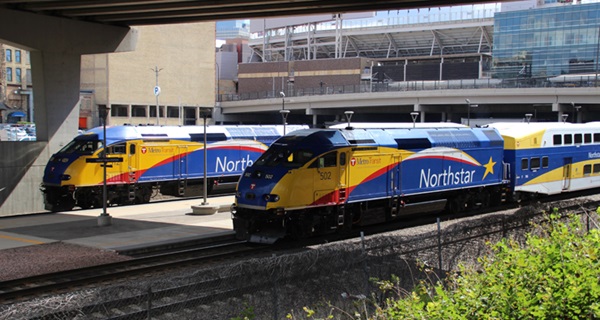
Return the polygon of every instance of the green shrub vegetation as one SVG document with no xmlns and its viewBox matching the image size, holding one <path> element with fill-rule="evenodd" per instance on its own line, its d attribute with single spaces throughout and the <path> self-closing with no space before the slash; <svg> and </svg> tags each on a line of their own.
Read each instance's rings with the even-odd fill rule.
<svg viewBox="0 0 600 320">
<path fill-rule="evenodd" d="M 376 319 L 572 319 L 600 319 L 600 233 L 597 229 L 585 230 L 578 218 L 570 219 L 566 222 L 561 222 L 555 211 L 542 226 L 540 235 L 527 234 L 526 246 L 521 246 L 515 241 L 507 239 L 491 246 L 492 254 L 479 259 L 480 265 L 473 267 L 461 266 L 459 272 L 450 276 L 444 281 L 423 281 L 410 293 L 399 299 L 388 299 L 384 308 L 378 308 Z"/>
</svg>

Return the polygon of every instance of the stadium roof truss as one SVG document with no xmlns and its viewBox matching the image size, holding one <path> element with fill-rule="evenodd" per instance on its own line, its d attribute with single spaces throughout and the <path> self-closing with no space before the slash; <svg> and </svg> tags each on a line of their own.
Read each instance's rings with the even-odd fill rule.
<svg viewBox="0 0 600 320">
<path fill-rule="evenodd" d="M 359 57 L 395 60 L 404 58 L 427 57 L 435 56 L 440 57 L 473 54 L 491 54 L 493 45 L 493 18 L 483 19 L 455 21 L 435 23 L 388 26 L 381 26 L 343 29 L 333 28 L 326 30 L 318 29 L 316 22 L 299 26 L 288 26 L 276 29 L 265 30 L 261 33 L 266 36 L 252 39 L 248 42 L 253 55 L 257 55 L 265 62 Z"/>
</svg>

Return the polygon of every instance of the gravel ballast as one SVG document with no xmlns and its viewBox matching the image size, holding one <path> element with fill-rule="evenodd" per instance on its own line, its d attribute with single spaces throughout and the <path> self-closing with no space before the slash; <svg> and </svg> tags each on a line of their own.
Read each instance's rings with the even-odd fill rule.
<svg viewBox="0 0 600 320">
<path fill-rule="evenodd" d="M 61 242 L 56 242 L 52 243 L 36 245 L 0 250 L 0 281 L 4 281 L 67 270 L 75 269 L 114 262 L 117 262 L 132 259 L 129 257 L 119 255 L 115 252 Z"/>
</svg>

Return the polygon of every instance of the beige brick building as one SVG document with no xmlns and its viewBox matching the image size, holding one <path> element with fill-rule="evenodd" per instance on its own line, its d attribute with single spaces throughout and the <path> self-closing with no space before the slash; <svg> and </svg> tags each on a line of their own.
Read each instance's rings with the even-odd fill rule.
<svg viewBox="0 0 600 320">
<path fill-rule="evenodd" d="M 33 117 L 32 90 L 31 92 L 32 83 L 30 57 L 29 51 L 6 44 L 0 44 L 0 109 L 0 123 L 5 122 L 31 121 Z"/>
<path fill-rule="evenodd" d="M 203 123 L 198 110 L 202 107 L 213 107 L 215 103 L 215 22 L 198 23 L 144 26 L 134 27 L 140 31 L 136 50 L 132 52 L 88 55 L 82 57 L 81 76 L 81 97 L 80 128 L 89 128 L 99 125 L 98 116 L 98 106 L 109 106 L 111 110 L 107 124 L 114 125 L 123 124 L 180 125 L 190 125 Z M 160 89 L 158 99 L 154 92 L 157 82 Z M 156 118 L 157 100 L 160 117 Z"/>
</svg>

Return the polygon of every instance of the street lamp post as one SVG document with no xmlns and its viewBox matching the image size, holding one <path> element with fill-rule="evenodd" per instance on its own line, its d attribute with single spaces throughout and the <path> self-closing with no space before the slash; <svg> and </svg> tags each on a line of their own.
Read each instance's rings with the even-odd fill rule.
<svg viewBox="0 0 600 320">
<path fill-rule="evenodd" d="M 478 105 L 476 104 L 471 104 L 470 100 L 469 99 L 465 99 L 465 100 L 467 104 L 467 124 L 470 128 L 470 109 L 478 107 Z"/>
<path fill-rule="evenodd" d="M 416 126 L 416 120 L 419 115 L 419 112 L 411 112 L 410 114 L 412 118 L 413 122 L 413 128 L 417 127 Z"/>
<path fill-rule="evenodd" d="M 571 102 L 571 106 L 573 107 L 573 122 L 576 123 L 579 121 L 578 118 L 579 111 L 581 108 L 581 106 L 577 106 L 573 103 L 575 102 Z"/>
<path fill-rule="evenodd" d="M 529 125 L 531 119 L 533 115 L 531 113 L 527 113 L 526 115 L 525 113 L 526 120 Z"/>
<path fill-rule="evenodd" d="M 345 111 L 344 113 L 346 116 L 347 121 L 348 125 L 346 129 L 352 129 L 351 124 L 351 119 L 354 113 L 353 111 Z"/>
<path fill-rule="evenodd" d="M 98 226 L 106 226 L 111 225 L 111 216 L 107 212 L 107 162 L 105 161 L 102 163 L 103 171 L 103 187 L 102 191 L 103 205 L 103 209 L 102 213 L 98 218 Z M 108 148 L 106 142 L 106 122 L 110 108 L 105 105 L 99 105 L 99 115 L 102 121 L 103 127 L 103 149 L 101 155 L 102 159 L 107 160 L 107 150 Z"/>
<path fill-rule="evenodd" d="M 200 108 L 200 112 L 203 119 L 203 128 L 204 126 L 203 135 L 203 159 L 204 157 L 203 166 L 203 201 L 200 206 L 192 206 L 193 214 L 207 215 L 211 215 L 217 213 L 219 206 L 214 205 L 210 205 L 207 201 L 208 182 L 207 175 L 207 164 L 208 160 L 207 149 L 207 117 L 212 113 L 212 108 Z"/>
<path fill-rule="evenodd" d="M 283 123 L 283 135 L 286 135 L 286 132 L 287 118 L 290 112 L 290 110 L 287 110 L 283 109 L 279 111 L 282 117 Z"/>
</svg>

